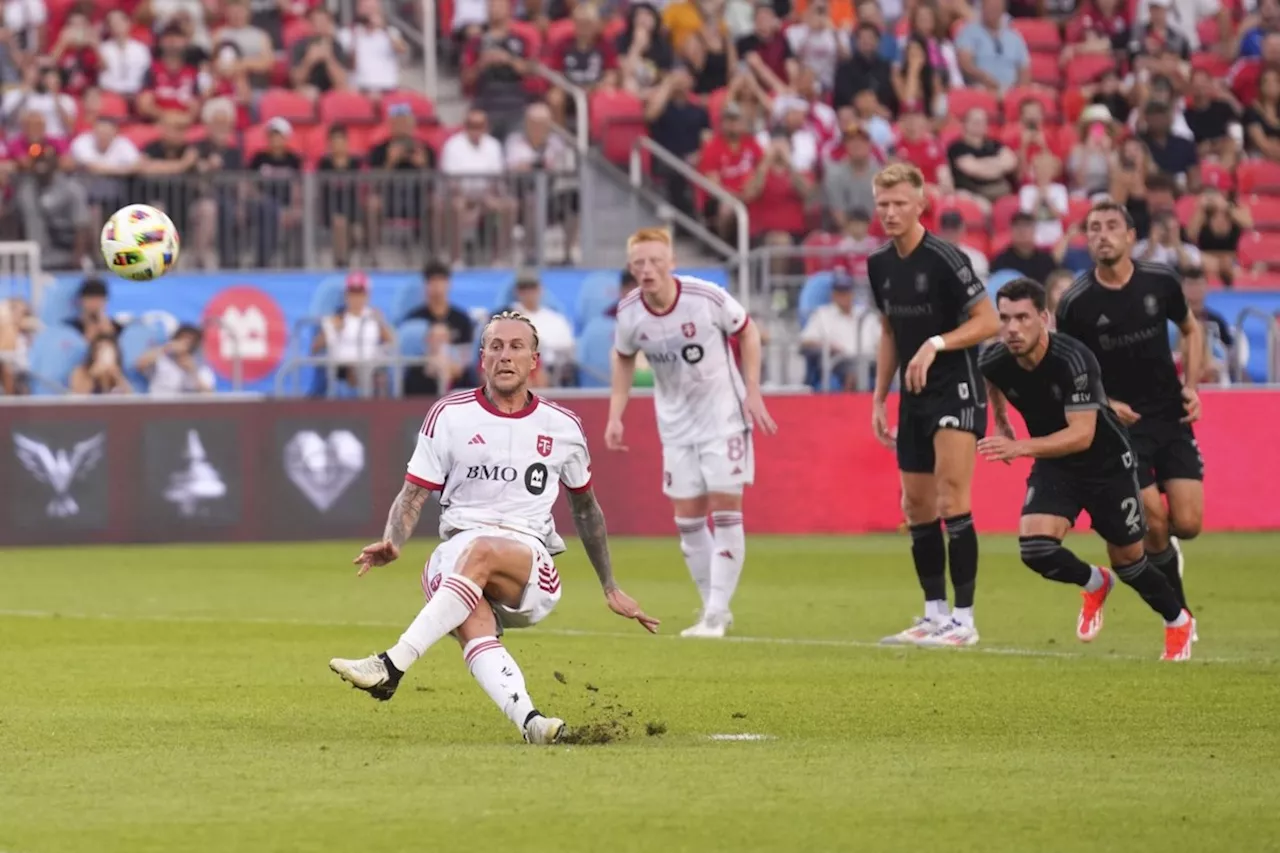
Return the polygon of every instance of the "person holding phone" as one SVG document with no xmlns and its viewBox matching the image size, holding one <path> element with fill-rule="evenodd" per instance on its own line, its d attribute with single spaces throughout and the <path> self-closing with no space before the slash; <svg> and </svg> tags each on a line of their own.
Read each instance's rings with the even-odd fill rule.
<svg viewBox="0 0 1280 853">
<path fill-rule="evenodd" d="M 125 377 L 122 370 L 119 348 L 115 337 L 111 335 L 101 335 L 93 340 L 84 361 L 72 371 L 68 384 L 70 393 L 95 395 L 106 394 L 125 394 L 133 392 L 133 388 Z"/>
</svg>

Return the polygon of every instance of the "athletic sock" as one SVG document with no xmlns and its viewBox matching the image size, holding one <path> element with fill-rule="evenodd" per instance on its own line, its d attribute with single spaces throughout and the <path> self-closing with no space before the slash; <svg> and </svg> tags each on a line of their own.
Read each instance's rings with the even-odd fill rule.
<svg viewBox="0 0 1280 853">
<path fill-rule="evenodd" d="M 721 511 L 712 513 L 714 547 L 710 563 L 710 589 L 706 609 L 710 613 L 723 613 L 728 612 L 741 575 L 745 554 L 745 536 L 742 513 L 738 511 Z"/>
<path fill-rule="evenodd" d="M 936 621 L 947 618 L 946 569 L 946 551 L 940 518 L 928 522 L 911 526 L 912 555 L 916 573 L 926 601 L 926 617 Z"/>
<path fill-rule="evenodd" d="M 1160 614 L 1167 624 L 1172 623 L 1180 617 L 1183 607 L 1163 574 L 1152 567 L 1145 553 L 1137 562 L 1125 566 L 1117 565 L 1112 567 L 1119 578 L 1134 589 L 1153 610 Z"/>
<path fill-rule="evenodd" d="M 1166 580 L 1180 603 L 1181 607 L 1186 608 L 1186 600 L 1181 578 L 1178 573 L 1177 560 L 1177 554 L 1173 546 L 1167 546 L 1165 550 L 1157 553 L 1148 551 L 1146 555 L 1150 563 Z"/>
<path fill-rule="evenodd" d="M 954 593 L 954 606 L 957 611 L 964 610 L 971 614 L 974 601 L 978 563 L 978 542 L 971 513 L 944 518 L 948 542 L 947 547 L 947 560 Z"/>
<path fill-rule="evenodd" d="M 431 646 L 460 626 L 477 607 L 483 596 L 483 590 L 469 579 L 460 575 L 450 575 L 441 584 L 437 591 L 402 635 L 399 641 L 385 653 L 398 670 L 405 671 Z"/>
<path fill-rule="evenodd" d="M 681 550 L 691 576 L 698 590 L 703 608 L 706 609 L 711 587 L 711 564 L 715 543 L 705 517 L 699 518 L 688 518 L 676 517 L 675 522 L 679 533 Z"/>
<path fill-rule="evenodd" d="M 1091 575 L 1089 581 L 1085 583 L 1084 588 L 1086 592 L 1095 592 L 1103 588 L 1106 582 L 1104 574 L 1099 567 L 1090 565 Z"/>
<path fill-rule="evenodd" d="M 527 690 L 524 677 L 518 664 L 497 638 L 493 636 L 473 638 L 463 648 L 464 659 L 472 675 L 486 693 L 521 732 L 525 723 L 536 710 Z"/>
<path fill-rule="evenodd" d="M 1086 587 L 1094 580 L 1095 572 L 1100 579 L 1102 574 L 1078 557 L 1068 549 L 1064 548 L 1060 540 L 1055 537 L 1039 535 L 1019 537 L 1020 555 L 1025 565 L 1047 579 L 1063 583 Z"/>
</svg>

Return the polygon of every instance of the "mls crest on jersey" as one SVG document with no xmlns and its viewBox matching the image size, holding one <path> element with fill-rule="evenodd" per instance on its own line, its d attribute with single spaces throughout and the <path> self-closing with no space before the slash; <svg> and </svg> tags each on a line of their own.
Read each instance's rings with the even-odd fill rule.
<svg viewBox="0 0 1280 853">
<path fill-rule="evenodd" d="M 695 324 L 691 322 L 681 324 L 681 331 L 686 338 L 693 338 L 696 334 L 696 328 Z"/>
<path fill-rule="evenodd" d="M 538 435 L 536 442 L 536 449 L 540 456 L 547 457 L 551 454 L 553 446 L 553 441 L 552 437 L 544 435 Z"/>
<path fill-rule="evenodd" d="M 1077 391 L 1084 391 L 1087 387 L 1089 382 L 1089 378 L 1087 374 L 1082 374 L 1074 377 L 1074 386 Z"/>
<path fill-rule="evenodd" d="M 928 276 L 924 273 L 919 273 L 916 278 L 916 290 L 920 293 L 925 293 L 928 289 Z"/>
<path fill-rule="evenodd" d="M 962 265 L 958 272 L 958 276 L 962 284 L 969 284 L 972 279 L 972 274 L 967 266 Z"/>
<path fill-rule="evenodd" d="M 1158 305 L 1156 297 L 1153 295 L 1148 295 L 1144 297 L 1144 306 L 1149 316 L 1156 316 L 1158 309 Z"/>
</svg>

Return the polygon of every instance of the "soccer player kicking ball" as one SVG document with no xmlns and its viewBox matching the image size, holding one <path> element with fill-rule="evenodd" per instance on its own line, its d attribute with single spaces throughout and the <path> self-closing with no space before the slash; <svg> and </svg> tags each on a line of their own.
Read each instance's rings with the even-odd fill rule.
<svg viewBox="0 0 1280 853">
<path fill-rule="evenodd" d="M 551 613 L 561 596 L 560 580 L 551 557 L 566 549 L 551 515 L 562 482 L 567 487 L 575 525 L 611 610 L 656 633 L 658 625 L 614 582 L 603 514 L 591 489 L 589 452 L 580 420 L 569 411 L 528 391 L 528 380 L 538 361 L 538 334 L 530 321 L 516 312 L 495 315 L 482 333 L 483 388 L 458 392 L 440 399 L 427 414 L 401 491 L 392 506 L 382 541 L 366 546 L 355 559 L 360 575 L 397 559 L 431 493 L 439 493 L 442 507 L 439 544 L 422 572 L 422 588 L 428 602 L 395 644 L 384 653 L 358 660 L 332 659 L 329 667 L 349 683 L 383 701 L 391 699 L 405 671 L 434 644 L 451 633 L 462 647 L 464 659 L 473 677 L 532 744 L 556 743 L 565 729 L 565 721 L 540 715 L 527 690 L 521 669 L 499 640 L 503 627 L 531 627 Z"/>
<path fill-rule="evenodd" d="M 1056 318 L 1058 330 L 1083 342 L 1098 359 L 1111 407 L 1128 429 L 1137 458 L 1139 482 L 1148 523 L 1146 546 L 1148 558 L 1170 583 L 1184 609 L 1187 605 L 1182 583 L 1183 561 L 1178 539 L 1193 539 L 1202 530 L 1204 466 L 1191 425 L 1200 418 L 1201 404 L 1196 390 L 1205 352 L 1203 331 L 1187 304 L 1177 272 L 1165 265 L 1130 260 L 1136 234 L 1128 210 L 1112 201 L 1094 204 L 1085 221 L 1089 250 L 1097 267 L 1081 275 L 1060 300 Z M 1167 338 L 1167 324 L 1171 321 L 1180 329 L 1184 379 L 1179 380 Z M 1160 491 L 1168 500 L 1167 510 Z"/>
<path fill-rule="evenodd" d="M 986 392 L 977 372 L 977 345 L 998 332 L 998 318 L 981 282 L 963 252 L 928 232 L 919 222 L 924 206 L 924 180 L 919 170 L 908 164 L 893 164 L 881 171 L 874 180 L 877 214 L 891 240 L 868 257 L 868 276 L 882 325 L 873 406 L 873 429 L 879 442 L 896 450 L 916 572 L 925 597 L 925 614 L 905 630 L 880 641 L 887 644 L 970 646 L 979 641 L 973 613 L 979 547 L 969 507 L 976 441 L 985 434 L 987 418 Z M 893 380 L 901 365 L 897 439 L 889 428 L 885 403 Z M 949 561 L 956 609 L 948 613 L 945 567 Z"/>
<path fill-rule="evenodd" d="M 1049 332 L 1045 289 L 1033 280 L 1020 278 L 1003 285 L 996 295 L 1002 339 L 983 352 L 979 365 L 989 385 L 998 435 L 981 439 L 977 448 L 986 460 L 1005 462 L 1023 456 L 1035 459 L 1027 484 L 1019 531 L 1020 554 L 1025 565 L 1048 579 L 1083 587 L 1083 604 L 1077 624 L 1077 637 L 1086 642 L 1095 639 L 1103 624 L 1103 607 L 1119 575 L 1166 621 L 1163 661 L 1189 660 L 1195 623 L 1164 577 L 1150 565 L 1142 543 L 1147 532 L 1137 474 L 1137 460 L 1120 419 L 1108 405 L 1098 362 L 1086 346 L 1065 334 Z M 1113 570 L 1086 564 L 1061 544 L 1082 509 L 1089 513 L 1094 529 L 1104 539 Z M 1032 438 L 1017 441 L 1008 422 L 1006 400 L 1021 413 Z"/>
<path fill-rule="evenodd" d="M 626 450 L 622 418 L 629 399 L 638 351 L 644 353 L 654 373 L 654 400 L 663 453 L 664 492 L 671 500 L 684 558 L 700 595 L 703 607 L 697 623 L 681 632 L 684 637 L 722 638 L 732 623 L 731 602 L 741 576 L 745 554 L 742 504 L 744 487 L 754 480 L 753 425 L 772 435 L 777 428 L 764 403 L 760 387 L 762 350 L 759 332 L 741 305 L 721 287 L 695 278 L 674 275 L 675 262 L 670 234 L 661 228 L 638 230 L 627 242 L 628 268 L 640 286 L 618 304 L 612 386 L 605 442 L 609 450 Z M 729 346 L 729 337 L 740 335 L 742 370 L 738 369 Z M 715 530 L 707 528 L 708 513 Z"/>
</svg>

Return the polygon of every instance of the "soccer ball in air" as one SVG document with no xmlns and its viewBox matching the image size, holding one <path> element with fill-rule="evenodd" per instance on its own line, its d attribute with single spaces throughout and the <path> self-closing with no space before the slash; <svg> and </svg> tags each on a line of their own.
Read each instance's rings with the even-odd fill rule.
<svg viewBox="0 0 1280 853">
<path fill-rule="evenodd" d="M 108 268 L 123 278 L 136 281 L 147 281 L 161 277 L 176 264 L 179 253 L 179 235 L 172 221 L 165 213 L 149 205 L 135 204 L 120 209 L 107 220 L 101 234 L 101 249 Z"/>
</svg>

